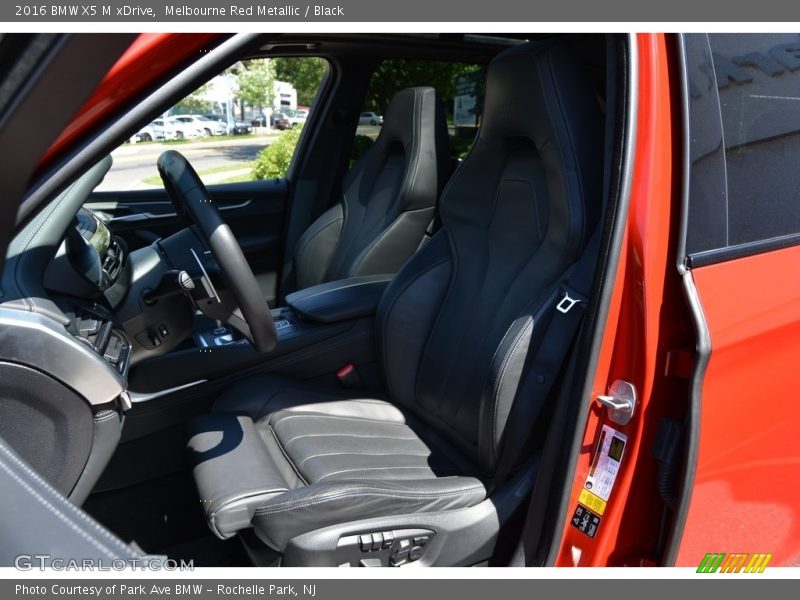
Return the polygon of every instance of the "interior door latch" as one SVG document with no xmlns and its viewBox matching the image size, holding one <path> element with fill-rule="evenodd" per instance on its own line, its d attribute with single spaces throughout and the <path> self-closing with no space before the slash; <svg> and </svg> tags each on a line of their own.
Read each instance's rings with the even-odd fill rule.
<svg viewBox="0 0 800 600">
<path fill-rule="evenodd" d="M 635 387 L 629 382 L 622 380 L 616 380 L 610 386 L 607 395 L 598 395 L 596 399 L 608 409 L 609 419 L 613 422 L 623 426 L 628 424 L 634 415 L 637 397 Z"/>
</svg>

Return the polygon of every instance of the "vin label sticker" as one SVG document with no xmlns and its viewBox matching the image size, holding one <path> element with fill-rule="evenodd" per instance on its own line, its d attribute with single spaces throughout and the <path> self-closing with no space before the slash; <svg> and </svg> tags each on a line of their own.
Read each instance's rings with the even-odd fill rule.
<svg viewBox="0 0 800 600">
<path fill-rule="evenodd" d="M 579 497 L 579 502 L 600 515 L 604 513 L 608 499 L 615 483 L 628 437 L 605 424 L 602 428 L 600 437 L 591 467 L 582 491 Z"/>
</svg>

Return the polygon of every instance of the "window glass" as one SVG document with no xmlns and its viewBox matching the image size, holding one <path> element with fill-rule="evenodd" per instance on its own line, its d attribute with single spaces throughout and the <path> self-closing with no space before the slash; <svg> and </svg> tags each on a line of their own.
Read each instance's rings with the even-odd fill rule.
<svg viewBox="0 0 800 600">
<path fill-rule="evenodd" d="M 431 86 L 437 89 L 444 103 L 450 137 L 451 152 L 454 157 L 463 158 L 471 146 L 477 130 L 483 103 L 485 66 L 458 62 L 425 60 L 389 59 L 380 63 L 373 74 L 366 96 L 363 110 L 359 117 L 359 123 L 351 159 L 351 165 L 362 155 L 378 135 L 385 111 L 394 95 L 406 87 Z"/>
<path fill-rule="evenodd" d="M 800 233 L 800 37 L 796 34 L 712 34 L 686 36 L 686 53 L 690 102 L 691 163 L 689 229 L 687 237 L 687 250 L 690 254 Z"/>
<path fill-rule="evenodd" d="M 163 187 L 155 165 L 159 154 L 167 149 L 178 149 L 191 162 L 206 185 L 217 185 L 286 176 L 302 128 L 312 111 L 315 98 L 328 69 L 326 60 L 315 57 L 251 59 L 236 63 L 193 92 L 133 135 L 112 153 L 114 164 L 100 187 L 99 191 L 128 191 Z"/>
</svg>

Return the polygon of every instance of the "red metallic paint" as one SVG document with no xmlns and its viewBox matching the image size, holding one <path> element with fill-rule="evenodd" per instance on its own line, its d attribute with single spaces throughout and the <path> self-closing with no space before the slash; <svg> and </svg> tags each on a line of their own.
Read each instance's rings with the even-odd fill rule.
<svg viewBox="0 0 800 600">
<path fill-rule="evenodd" d="M 703 386 L 699 454 L 694 488 L 677 564 L 695 567 L 707 552 L 753 552 L 774 554 L 770 565 L 800 565 L 800 410 L 796 395 L 800 383 L 800 246 L 698 268 L 692 271 L 710 333 L 712 350 Z"/>
<path fill-rule="evenodd" d="M 195 34 L 143 33 L 137 37 L 126 52 L 122 55 L 84 105 L 42 158 L 39 167 L 43 167 L 56 156 L 65 151 L 88 132 L 92 132 L 96 127 L 116 112 L 125 107 L 177 69 L 191 62 L 191 58 L 213 45 L 225 36 L 218 34 Z"/>
<path fill-rule="evenodd" d="M 673 163 L 674 112 L 670 87 L 672 73 L 670 39 L 662 34 L 638 34 L 637 39 L 639 58 L 639 99 L 632 193 L 623 248 L 593 387 L 593 397 L 605 393 L 613 380 L 622 379 L 635 384 L 639 397 L 634 418 L 625 428 L 611 423 L 599 404 L 593 404 L 589 415 L 570 496 L 570 506 L 556 564 L 560 566 L 592 566 L 646 564 L 652 559 L 663 503 L 658 499 L 655 488 L 655 462 L 651 456 L 652 442 L 660 416 L 668 412 L 668 392 L 674 384 L 664 380 L 666 351 L 678 343 L 679 333 L 670 303 L 679 290 L 674 262 L 675 198 Z M 610 425 L 628 435 L 628 442 L 616 483 L 595 538 L 590 538 L 570 525 L 570 520 L 587 475 L 602 424 Z"/>
</svg>

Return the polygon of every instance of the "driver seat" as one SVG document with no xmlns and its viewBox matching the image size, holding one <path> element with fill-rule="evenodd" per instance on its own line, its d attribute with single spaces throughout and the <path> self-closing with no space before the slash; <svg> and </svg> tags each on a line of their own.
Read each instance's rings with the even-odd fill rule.
<svg viewBox="0 0 800 600">
<path fill-rule="evenodd" d="M 386 394 L 377 398 L 354 390 L 330 389 L 275 376 L 253 377 L 227 391 L 209 413 L 194 419 L 189 447 L 195 459 L 194 474 L 210 527 L 222 539 L 251 526 L 258 538 L 274 550 L 295 555 L 287 564 L 340 564 L 342 549 L 354 542 L 364 552 L 364 531 L 386 532 L 367 536 L 367 551 L 396 546 L 398 532 L 406 531 L 414 544 L 461 522 L 461 535 L 475 536 L 467 547 L 482 548 L 496 535 L 460 519 L 478 509 L 497 527 L 498 511 L 490 504 L 504 494 L 518 504 L 525 494 L 507 491 L 513 480 L 495 489 L 492 479 L 498 468 L 511 409 L 529 350 L 541 339 L 545 312 L 553 309 L 559 282 L 580 256 L 601 210 L 602 120 L 596 97 L 571 49 L 559 43 L 519 45 L 498 55 L 489 66 L 483 120 L 476 143 L 446 189 L 441 200 L 442 229 L 402 268 L 383 295 L 376 318 L 377 347 L 386 377 Z M 465 544 L 447 544 L 450 552 Z M 301 546 L 307 559 L 297 559 Z"/>
</svg>

